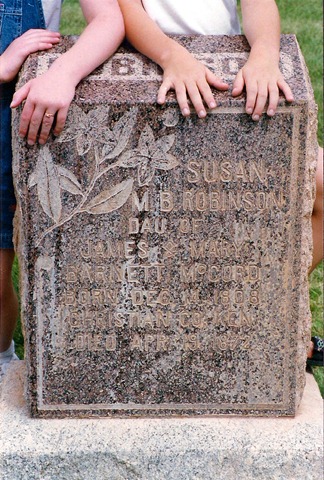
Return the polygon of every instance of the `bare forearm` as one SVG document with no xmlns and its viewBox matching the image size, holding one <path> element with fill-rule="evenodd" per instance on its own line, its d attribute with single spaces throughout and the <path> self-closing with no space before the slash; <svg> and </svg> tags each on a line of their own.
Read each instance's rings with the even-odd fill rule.
<svg viewBox="0 0 324 480">
<path fill-rule="evenodd" d="M 140 1 L 132 0 L 119 0 L 119 4 L 122 11 L 125 23 L 126 36 L 130 43 L 139 51 L 158 64 L 164 69 L 167 63 L 173 55 L 174 51 L 182 49 L 182 47 L 163 33 L 159 27 L 155 23 L 147 14 L 143 8 Z"/>
<path fill-rule="evenodd" d="M 271 116 L 275 115 L 279 100 L 279 93 L 281 90 L 287 101 L 292 102 L 294 97 L 291 90 L 284 78 L 279 68 L 280 28 L 280 20 L 278 11 L 275 0 L 241 0 L 244 32 L 251 47 L 251 51 L 248 59 L 245 65 L 241 68 L 236 77 L 233 86 L 232 95 L 235 96 L 241 95 L 245 86 L 246 92 L 246 112 L 252 115 L 252 119 L 256 121 L 259 120 L 265 108 L 268 115 Z"/>
<path fill-rule="evenodd" d="M 241 4 L 242 8 L 243 25 L 243 29 L 252 50 L 258 53 L 263 54 L 271 55 L 275 61 L 279 61 L 280 33 L 280 19 L 277 7 L 274 0 L 242 0 Z"/>
<path fill-rule="evenodd" d="M 85 5 L 83 9 L 84 15 L 88 23 L 85 29 L 74 46 L 57 60 L 53 64 L 50 70 L 51 73 L 62 72 L 66 78 L 70 78 L 75 86 L 86 76 L 113 54 L 121 42 L 124 36 L 124 26 L 122 16 L 117 1 L 112 1 L 106 10 L 98 11 Z"/>
<path fill-rule="evenodd" d="M 19 131 L 21 136 L 27 136 L 28 144 L 33 145 L 37 139 L 41 145 L 45 143 L 51 130 L 58 136 L 61 132 L 64 126 L 70 104 L 74 96 L 76 85 L 114 52 L 124 36 L 124 26 L 117 0 L 79 0 L 88 25 L 74 46 L 56 60 L 47 72 L 29 81 L 16 92 L 10 107 L 15 108 L 25 100 L 25 104 L 22 111 Z"/>
</svg>

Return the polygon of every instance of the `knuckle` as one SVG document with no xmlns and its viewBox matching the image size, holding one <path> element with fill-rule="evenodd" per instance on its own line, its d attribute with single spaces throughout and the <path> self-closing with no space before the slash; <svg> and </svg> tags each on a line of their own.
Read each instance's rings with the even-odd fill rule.
<svg viewBox="0 0 324 480">
<path fill-rule="evenodd" d="M 257 88 L 253 87 L 247 87 L 248 89 L 248 97 L 255 97 L 257 93 Z"/>
<path fill-rule="evenodd" d="M 258 98 L 262 100 L 266 99 L 268 97 L 268 93 L 264 91 L 260 91 L 259 93 L 258 91 Z"/>
<path fill-rule="evenodd" d="M 30 117 L 29 113 L 24 111 L 24 109 L 21 115 L 21 122 L 23 123 L 27 123 L 29 121 Z"/>
<path fill-rule="evenodd" d="M 37 119 L 31 119 L 30 124 L 32 127 L 38 127 L 40 123 L 41 122 Z"/>
</svg>

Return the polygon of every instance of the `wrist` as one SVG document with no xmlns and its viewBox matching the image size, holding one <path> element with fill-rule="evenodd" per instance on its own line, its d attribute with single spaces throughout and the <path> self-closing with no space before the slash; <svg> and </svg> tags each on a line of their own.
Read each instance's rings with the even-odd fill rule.
<svg viewBox="0 0 324 480">
<path fill-rule="evenodd" d="M 62 82 L 70 84 L 72 87 L 76 88 L 78 84 L 84 77 L 84 72 L 81 70 L 80 65 L 76 65 L 75 61 L 71 61 L 66 54 L 64 56 L 60 57 L 52 64 L 47 73 L 52 77 L 55 76 L 60 79 L 60 83 Z"/>
<path fill-rule="evenodd" d="M 162 48 L 159 57 L 156 61 L 160 66 L 163 70 L 164 70 L 177 55 L 185 55 L 189 53 L 180 45 L 176 42 L 168 38 L 168 40 Z"/>
<path fill-rule="evenodd" d="M 250 57 L 266 58 L 274 63 L 278 64 L 279 63 L 279 59 L 280 53 L 279 44 L 277 45 L 278 44 L 269 45 L 267 41 L 264 41 L 264 43 L 261 39 L 260 41 L 256 42 L 251 46 Z"/>
<path fill-rule="evenodd" d="M 7 83 L 11 81 L 15 78 L 15 76 L 13 73 L 12 75 L 10 71 L 7 67 L 7 63 L 3 57 L 3 54 L 0 58 L 0 83 Z"/>
</svg>

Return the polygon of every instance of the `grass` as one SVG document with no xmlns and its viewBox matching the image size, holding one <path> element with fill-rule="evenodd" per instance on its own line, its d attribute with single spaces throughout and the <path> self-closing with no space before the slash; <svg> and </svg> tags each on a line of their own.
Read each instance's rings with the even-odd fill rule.
<svg viewBox="0 0 324 480">
<path fill-rule="evenodd" d="M 67 35 L 77 35 L 81 33 L 84 28 L 86 24 L 81 10 L 80 5 L 78 0 L 66 0 L 63 2 L 61 22 L 61 26 L 60 30 L 62 34 Z"/>
<path fill-rule="evenodd" d="M 318 115 L 319 128 L 318 133 L 319 144 L 323 144 L 322 136 L 323 126 L 323 38 L 322 25 L 323 17 L 322 2 L 318 0 L 310 0 L 306 2 L 301 0 L 278 0 L 277 2 L 281 17 L 282 33 L 295 33 L 306 61 L 309 71 L 314 91 L 315 98 L 319 108 Z M 324 337 L 323 324 L 323 268 L 321 264 L 313 273 L 310 278 L 310 301 L 313 323 L 312 334 Z M 78 0 L 65 0 L 63 7 L 61 30 L 62 34 L 79 34 L 85 26 Z M 15 334 L 18 355 L 23 358 L 23 338 L 19 321 Z M 320 388 L 324 398 L 324 368 L 318 368 L 313 371 Z M 18 265 L 16 261 L 13 272 L 15 285 L 18 285 Z"/>
<path fill-rule="evenodd" d="M 307 2 L 299 0 L 294 1 L 290 0 L 277 0 L 277 2 L 281 17 L 281 28 L 283 33 L 295 33 L 308 67 L 316 101 L 319 108 L 318 117 L 318 141 L 323 146 L 323 49 L 323 6 L 321 0 L 308 0 Z"/>
</svg>

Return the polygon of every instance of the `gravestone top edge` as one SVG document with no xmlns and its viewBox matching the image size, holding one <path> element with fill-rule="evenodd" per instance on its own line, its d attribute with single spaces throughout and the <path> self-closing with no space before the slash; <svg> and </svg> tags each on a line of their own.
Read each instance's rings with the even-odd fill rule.
<svg viewBox="0 0 324 480">
<path fill-rule="evenodd" d="M 85 103 L 90 103 L 91 94 L 99 85 L 104 83 L 105 87 L 96 100 L 101 101 L 109 100 L 112 104 L 136 102 L 138 100 L 148 103 L 156 104 L 157 91 L 162 79 L 162 70 L 153 62 L 133 48 L 126 40 L 117 50 L 114 55 L 87 77 L 80 82 L 76 94 L 76 100 Z M 195 52 L 199 52 L 198 59 L 231 85 L 237 72 L 245 64 L 250 48 L 244 35 L 223 36 L 219 35 L 209 35 L 205 36 L 197 35 L 172 35 L 177 41 L 195 55 Z M 309 89 L 303 68 L 301 55 L 295 35 L 281 35 L 281 69 L 294 94 L 294 101 L 292 105 L 302 104 L 309 101 Z M 77 40 L 78 36 L 63 36 L 59 45 L 49 50 L 30 55 L 24 65 L 19 78 L 18 87 L 45 71 L 53 60 L 68 50 Z M 231 96 L 230 91 L 221 92 L 212 87 L 218 106 L 231 106 L 243 107 L 245 102 L 245 92 L 235 98 Z M 174 92 L 170 91 L 167 96 L 166 105 L 177 103 Z M 284 97 L 280 93 L 279 105 L 286 105 Z M 133 98 L 134 89 L 136 90 L 137 98 Z M 112 69 L 116 69 L 113 75 Z"/>
</svg>

